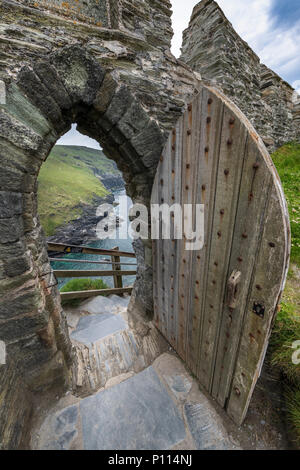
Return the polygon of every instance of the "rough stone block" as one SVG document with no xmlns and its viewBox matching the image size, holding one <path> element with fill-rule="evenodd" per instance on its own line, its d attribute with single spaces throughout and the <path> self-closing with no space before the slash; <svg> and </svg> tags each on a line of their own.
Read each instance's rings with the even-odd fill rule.
<svg viewBox="0 0 300 470">
<path fill-rule="evenodd" d="M 15 361 L 7 361 L 6 365 L 0 366 L 0 388 L 1 392 L 0 401 L 0 434 L 1 438 L 0 445 L 0 450 L 6 450 L 17 449 L 22 438 L 27 431 L 31 408 L 30 398 L 25 385 L 16 367 Z"/>
<path fill-rule="evenodd" d="M 33 312 L 36 308 L 36 311 L 40 306 L 41 298 L 41 294 L 39 290 L 34 288 L 35 289 L 23 289 L 19 295 L 8 294 L 4 297 L 2 299 L 0 307 L 0 319 L 4 320 L 13 317 L 27 313 Z"/>
<path fill-rule="evenodd" d="M 4 261 L 15 257 L 20 257 L 24 254 L 25 250 L 25 246 L 23 241 L 18 241 L 13 243 L 5 244 L 0 243 L 0 259 Z"/>
<path fill-rule="evenodd" d="M 15 118 L 4 112 L 4 110 L 0 108 L 0 137 L 7 140 L 15 145 L 20 148 L 26 150 L 37 150 L 42 143 L 42 138 L 37 134 L 30 127 L 27 127 Z"/>
<path fill-rule="evenodd" d="M 66 129 L 66 125 L 63 119 L 60 108 L 57 103 L 53 100 L 48 91 L 48 90 L 40 80 L 38 76 L 28 67 L 24 67 L 20 72 L 18 78 L 18 85 L 26 94 L 31 101 L 40 110 L 41 114 L 45 116 L 52 124 L 58 132 L 62 132 Z"/>
<path fill-rule="evenodd" d="M 22 194 L 13 192 L 0 191 L 0 218 L 9 218 L 22 213 Z"/>
<path fill-rule="evenodd" d="M 8 321 L 2 322 L 0 320 L 0 337 L 2 341 L 8 342 L 16 340 L 32 334 L 43 328 L 47 325 L 49 318 L 49 313 L 44 310 L 31 315 L 27 315 L 20 318 L 12 319 Z"/>
<path fill-rule="evenodd" d="M 88 54 L 86 50 L 78 45 L 74 45 L 65 48 L 61 51 L 56 52 L 50 56 L 50 61 L 57 71 L 59 77 L 72 100 L 73 104 L 80 103 L 88 105 L 92 104 L 103 80 L 105 72 L 103 68 Z"/>
<path fill-rule="evenodd" d="M 113 124 L 117 123 L 125 113 L 132 103 L 134 99 L 133 95 L 130 92 L 126 86 L 121 86 L 118 91 L 116 91 L 104 116 L 107 119 Z"/>
<path fill-rule="evenodd" d="M 150 118 L 139 103 L 135 100 L 125 114 L 117 124 L 117 128 L 121 131 L 124 136 L 129 140 L 135 135 L 144 129 L 149 124 Z"/>
<path fill-rule="evenodd" d="M 96 110 L 104 114 L 106 111 L 118 86 L 118 84 L 117 83 L 109 73 L 106 73 L 103 81 L 101 86 L 96 95 L 93 105 Z"/>
<path fill-rule="evenodd" d="M 126 139 L 122 132 L 121 132 L 115 127 L 113 127 L 109 134 L 111 138 L 115 143 L 115 144 L 119 146 L 120 145 L 124 143 Z"/>
<path fill-rule="evenodd" d="M 23 190 L 22 183 L 24 175 L 24 174 L 19 171 L 16 170 L 11 168 L 5 168 L 1 167 L 0 178 L 0 190 L 13 191 L 21 191 Z M 0 156 L 0 160 L 2 160 L 1 157 L 1 153 Z"/>
<path fill-rule="evenodd" d="M 38 173 L 41 162 L 39 159 L 40 154 L 39 151 L 36 159 L 31 152 L 24 151 L 18 148 L 7 141 L 0 139 L 0 154 L 1 166 L 5 168 L 2 170 L 11 169 L 24 173 L 24 174 L 35 175 Z"/>
<path fill-rule="evenodd" d="M 131 142 L 138 154 L 142 156 L 142 160 L 144 164 L 147 168 L 156 167 L 162 152 L 165 141 L 164 137 L 157 124 L 152 120 L 144 130 L 132 138 Z"/>
<path fill-rule="evenodd" d="M 72 105 L 72 102 L 63 84 L 60 79 L 58 74 L 54 67 L 45 61 L 41 61 L 34 65 L 34 70 L 47 89 L 48 89 L 52 97 L 59 105 L 63 109 L 70 109 Z"/>
<path fill-rule="evenodd" d="M 129 141 L 126 142 L 120 146 L 119 150 L 122 156 L 126 162 L 130 167 L 130 171 L 131 175 L 134 173 L 143 173 L 147 171 L 145 166 L 144 165 L 142 160 Z"/>
<path fill-rule="evenodd" d="M 9 112 L 12 115 L 18 120 L 28 127 L 29 126 L 38 134 L 41 136 L 45 136 L 51 131 L 51 127 L 49 123 L 36 107 L 32 104 L 16 84 L 15 82 L 12 82 L 8 88 L 6 99 L 6 108 Z"/>
<path fill-rule="evenodd" d="M 37 221 L 36 217 L 33 216 L 33 214 L 23 214 L 24 232 L 26 233 L 30 232 L 35 229 L 37 225 Z"/>
<path fill-rule="evenodd" d="M 0 219 L 0 235 L 2 243 L 12 243 L 20 239 L 20 238 L 23 234 L 24 231 L 22 218 L 19 216 L 15 216 L 17 217 L 5 218 Z"/>
<path fill-rule="evenodd" d="M 21 370 L 26 371 L 26 374 L 24 373 L 23 377 L 26 382 L 29 382 L 38 376 L 44 365 L 46 363 L 52 359 L 56 352 L 56 350 L 52 348 L 48 348 L 43 345 L 39 337 L 35 333 L 12 343 L 8 343 L 6 348 L 8 357 L 13 358 L 20 371 Z"/>
<path fill-rule="evenodd" d="M 66 366 L 65 360 L 63 355 L 61 351 L 57 351 L 54 356 L 50 358 L 47 362 L 43 364 L 42 369 L 38 368 L 35 372 L 31 374 L 30 379 L 29 385 L 31 390 L 35 392 L 44 391 L 55 386 L 61 390 L 65 390 L 67 385 L 69 385 L 69 372 Z"/>
<path fill-rule="evenodd" d="M 4 270 L 6 275 L 10 277 L 13 277 L 18 276 L 24 273 L 30 269 L 31 267 L 30 258 L 27 256 L 18 256 L 20 257 L 10 258 L 8 262 L 4 263 Z"/>
</svg>

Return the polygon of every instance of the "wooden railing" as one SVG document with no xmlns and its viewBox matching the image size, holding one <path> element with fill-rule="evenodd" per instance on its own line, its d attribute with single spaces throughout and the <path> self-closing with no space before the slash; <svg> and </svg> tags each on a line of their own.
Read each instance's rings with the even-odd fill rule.
<svg viewBox="0 0 300 470">
<path fill-rule="evenodd" d="M 106 277 L 113 277 L 114 283 L 114 288 L 68 292 L 61 292 L 61 298 L 64 299 L 87 298 L 105 294 L 105 295 L 112 294 L 122 295 L 124 293 L 131 293 L 133 287 L 123 287 L 123 283 L 122 276 L 136 275 L 136 269 L 132 270 L 122 270 L 121 265 L 136 266 L 135 264 L 122 262 L 120 259 L 121 257 L 130 258 L 136 258 L 134 253 L 119 251 L 118 247 L 108 250 L 83 246 L 69 245 L 58 243 L 48 243 L 48 252 L 56 252 L 68 254 L 72 253 L 76 254 L 80 253 L 85 254 L 103 255 L 109 257 L 109 259 L 101 259 L 100 261 L 88 260 L 79 260 L 77 259 L 50 257 L 50 261 L 59 261 L 76 263 L 101 264 L 112 264 L 112 270 L 54 270 L 55 278 L 67 278 Z"/>
</svg>

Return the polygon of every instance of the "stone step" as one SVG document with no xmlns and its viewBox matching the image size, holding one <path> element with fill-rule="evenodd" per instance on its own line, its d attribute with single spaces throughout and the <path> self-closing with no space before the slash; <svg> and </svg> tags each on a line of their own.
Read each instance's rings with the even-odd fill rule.
<svg viewBox="0 0 300 470">
<path fill-rule="evenodd" d="M 108 298 L 99 297 L 81 304 L 80 309 L 85 315 L 73 320 L 69 317 L 69 321 L 75 329 L 71 332 L 71 338 L 74 345 L 77 359 L 73 371 L 73 389 L 75 394 L 82 397 L 89 395 L 104 387 L 108 381 L 120 375 L 140 372 L 151 364 L 167 348 L 167 344 L 163 342 L 160 333 L 154 328 L 149 328 L 147 335 L 141 336 L 135 331 L 129 328 L 127 320 L 127 311 L 128 299 L 112 296 Z"/>
<path fill-rule="evenodd" d="M 220 417 L 211 403 L 200 391 L 195 381 L 188 373 L 179 359 L 173 354 L 162 354 L 150 367 L 128 378 L 124 376 L 118 378 L 118 382 L 90 396 L 80 399 L 69 395 L 63 398 L 35 431 L 32 437 L 32 448 L 37 449 L 60 450 L 76 449 L 93 450 L 152 450 L 233 449 L 238 447 L 231 442 Z"/>
</svg>

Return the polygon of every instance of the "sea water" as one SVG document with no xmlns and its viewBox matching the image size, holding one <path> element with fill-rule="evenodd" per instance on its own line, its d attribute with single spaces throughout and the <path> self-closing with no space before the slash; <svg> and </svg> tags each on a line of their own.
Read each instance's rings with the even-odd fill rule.
<svg viewBox="0 0 300 470">
<path fill-rule="evenodd" d="M 78 253 L 74 254 L 70 253 L 62 256 L 64 258 L 68 258 L 76 260 L 86 260 L 86 263 L 74 263 L 59 261 L 51 262 L 52 268 L 56 270 L 112 270 L 112 266 L 110 263 L 104 264 L 97 264 L 89 263 L 89 261 L 111 261 L 110 256 L 85 254 Z M 117 247 L 120 251 L 133 252 L 132 240 L 133 240 L 129 233 L 127 239 L 119 239 L 119 232 L 117 229 L 117 235 L 115 239 L 100 239 L 92 242 L 85 246 L 106 249 L 111 249 Z M 125 189 L 124 189 L 113 192 L 115 204 L 114 210 L 114 214 L 120 218 L 120 228 L 127 223 L 126 217 L 127 218 L 129 210 L 132 205 L 132 201 L 126 194 Z M 121 257 L 121 270 L 135 270 L 136 260 L 135 258 Z M 123 276 L 123 286 L 126 287 L 133 285 L 136 276 Z M 119 205 L 119 201 L 120 197 L 127 197 L 127 214 L 122 212 L 122 205 Z M 113 277 L 100 277 L 109 287 L 114 287 L 113 282 Z M 64 278 L 58 280 L 59 289 L 72 278 Z M 132 268 L 127 263 L 133 264 Z M 123 265 L 122 266 L 122 262 L 127 264 Z"/>
</svg>

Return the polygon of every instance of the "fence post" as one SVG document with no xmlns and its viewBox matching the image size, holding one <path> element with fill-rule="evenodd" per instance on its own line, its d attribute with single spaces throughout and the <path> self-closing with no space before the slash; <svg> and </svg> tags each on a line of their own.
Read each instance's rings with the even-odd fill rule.
<svg viewBox="0 0 300 470">
<path fill-rule="evenodd" d="M 117 264 L 112 264 L 113 270 L 121 271 L 120 256 L 114 255 L 111 256 L 112 260 L 112 263 L 116 263 Z M 115 274 L 114 277 L 114 287 L 117 288 L 122 288 L 123 286 L 122 279 L 122 275 Z M 118 251 L 120 247 L 116 247 L 112 249 Z"/>
</svg>

